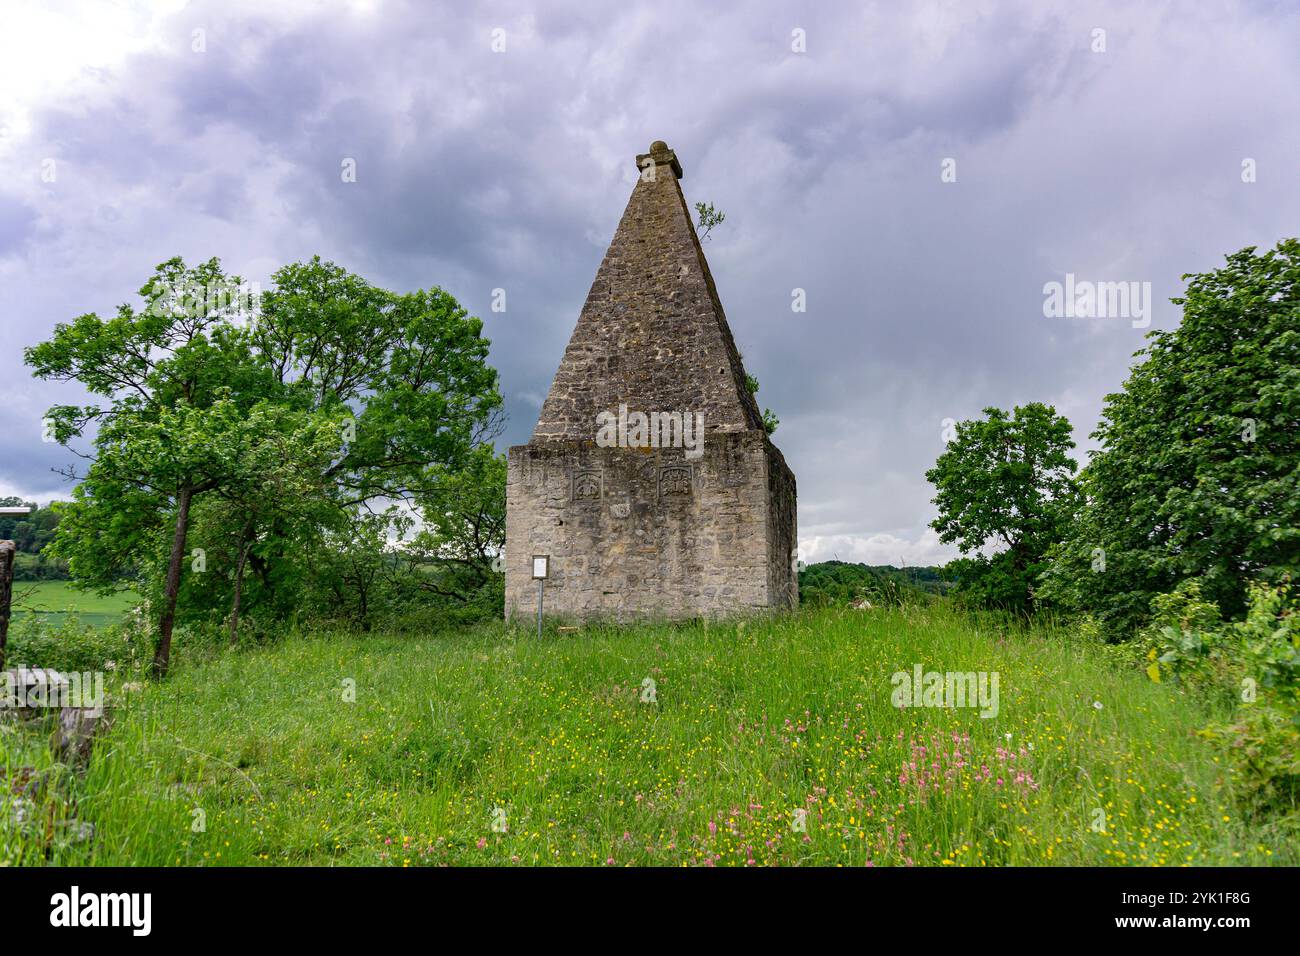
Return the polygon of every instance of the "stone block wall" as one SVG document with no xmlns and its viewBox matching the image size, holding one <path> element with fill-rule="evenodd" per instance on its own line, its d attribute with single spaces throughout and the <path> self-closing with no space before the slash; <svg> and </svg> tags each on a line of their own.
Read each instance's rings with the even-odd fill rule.
<svg viewBox="0 0 1300 956">
<path fill-rule="evenodd" d="M 760 431 L 709 434 L 700 457 L 689 460 L 680 448 L 603 448 L 590 441 L 553 441 L 510 448 L 507 491 L 506 617 L 535 612 L 537 583 L 531 578 L 531 555 L 548 554 L 551 560 L 545 600 L 546 614 L 579 619 L 689 618 L 788 607 L 797 603 L 797 583 L 793 571 L 795 480 L 779 452 Z"/>
</svg>

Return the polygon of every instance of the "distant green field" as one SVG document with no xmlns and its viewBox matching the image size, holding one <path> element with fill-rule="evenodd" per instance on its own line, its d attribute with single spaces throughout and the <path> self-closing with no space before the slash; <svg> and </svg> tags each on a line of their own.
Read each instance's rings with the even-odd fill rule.
<svg viewBox="0 0 1300 956">
<path fill-rule="evenodd" d="M 45 581 L 41 582 L 13 582 L 13 619 L 17 621 L 28 615 L 37 615 L 52 624 L 59 624 L 71 613 L 76 613 L 83 624 L 101 627 L 117 622 L 135 605 L 137 598 L 134 592 L 125 591 L 106 596 L 78 590 L 65 581 Z"/>
</svg>

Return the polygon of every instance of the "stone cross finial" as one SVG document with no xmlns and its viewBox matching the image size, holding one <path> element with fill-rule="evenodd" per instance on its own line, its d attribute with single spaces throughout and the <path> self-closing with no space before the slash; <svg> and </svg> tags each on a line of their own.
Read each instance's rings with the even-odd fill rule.
<svg viewBox="0 0 1300 956">
<path fill-rule="evenodd" d="M 683 177 L 683 171 L 674 151 L 670 149 L 664 141 L 653 141 L 647 154 L 640 154 L 636 157 L 636 161 L 638 170 L 643 170 L 648 166 L 670 166 L 678 180 Z"/>
</svg>

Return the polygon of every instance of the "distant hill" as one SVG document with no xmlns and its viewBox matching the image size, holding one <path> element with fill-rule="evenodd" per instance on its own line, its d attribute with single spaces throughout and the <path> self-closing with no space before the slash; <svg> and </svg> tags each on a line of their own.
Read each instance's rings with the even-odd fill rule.
<svg viewBox="0 0 1300 956">
<path fill-rule="evenodd" d="M 944 578 L 942 567 L 916 567 L 872 566 L 832 560 L 807 566 L 799 575 L 801 603 L 811 605 L 831 605 L 852 603 L 865 598 L 875 604 L 896 604 L 910 595 L 944 595 L 955 583 Z"/>
</svg>

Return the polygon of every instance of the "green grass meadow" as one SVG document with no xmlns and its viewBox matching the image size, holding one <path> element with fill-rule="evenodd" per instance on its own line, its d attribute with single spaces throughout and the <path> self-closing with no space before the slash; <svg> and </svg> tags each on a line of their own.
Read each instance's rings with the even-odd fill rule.
<svg viewBox="0 0 1300 956">
<path fill-rule="evenodd" d="M 123 591 L 106 596 L 73 588 L 69 582 L 63 581 L 18 582 L 13 583 L 13 621 L 17 622 L 28 616 L 34 616 L 55 627 L 61 626 L 70 614 L 75 614 L 82 624 L 100 628 L 118 622 L 136 603 L 135 592 Z"/>
<path fill-rule="evenodd" d="M 1137 865 L 1296 864 L 1297 849 L 1280 834 L 1236 817 L 1227 771 L 1213 745 L 1195 735 L 1209 716 L 1172 688 L 1115 666 L 1095 644 L 1043 629 L 1029 631 L 967 618 L 941 605 L 895 609 L 810 611 L 742 623 L 595 627 L 537 635 L 500 624 L 428 636 L 320 634 L 180 664 L 165 682 L 125 694 L 84 779 L 68 778 L 72 814 L 96 827 L 93 840 L 49 842 L 15 830 L 3 835 L 7 862 L 120 865 L 935 865 Z M 1000 713 L 986 720 L 974 709 L 894 708 L 890 676 L 920 663 L 928 670 L 998 672 Z M 9 734 L 4 745 L 8 762 L 45 760 Z"/>
</svg>

